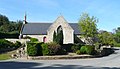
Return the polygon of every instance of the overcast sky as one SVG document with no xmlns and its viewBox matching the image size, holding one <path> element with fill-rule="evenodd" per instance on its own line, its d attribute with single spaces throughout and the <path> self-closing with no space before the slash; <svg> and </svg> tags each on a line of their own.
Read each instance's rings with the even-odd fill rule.
<svg viewBox="0 0 120 69">
<path fill-rule="evenodd" d="M 54 22 L 57 17 L 61 14 L 62 14 L 67 21 L 71 23 L 77 23 L 79 19 L 81 14 L 84 12 L 86 12 L 90 14 L 90 16 L 94 16 L 98 18 L 99 19 L 99 23 L 97 24 L 98 28 L 98 29 L 110 31 L 113 31 L 114 28 L 120 27 L 120 0 L 0 0 L 0 14 L 5 15 L 12 21 L 23 20 L 25 12 L 27 13 L 27 21 L 30 22 Z"/>
</svg>

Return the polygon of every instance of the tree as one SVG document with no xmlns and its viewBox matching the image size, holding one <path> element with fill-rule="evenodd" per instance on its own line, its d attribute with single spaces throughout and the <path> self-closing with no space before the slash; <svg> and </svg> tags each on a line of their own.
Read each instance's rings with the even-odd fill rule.
<svg viewBox="0 0 120 69">
<path fill-rule="evenodd" d="M 53 42 L 55 42 L 61 45 L 63 44 L 63 31 L 61 29 L 60 31 L 56 33 L 54 30 L 53 38 Z"/>
<path fill-rule="evenodd" d="M 9 24 L 9 20 L 8 17 L 5 16 L 0 14 L 0 27 L 2 25 Z"/>
<path fill-rule="evenodd" d="M 16 22 L 12 21 L 9 21 L 8 17 L 5 16 L 0 14 L 0 32 L 7 33 L 12 33 L 10 32 L 15 33 L 19 33 L 22 25 L 22 21 L 20 21 L 20 20 Z"/>
<path fill-rule="evenodd" d="M 116 42 L 119 43 L 120 43 L 120 28 L 119 26 L 115 32 L 114 37 Z"/>
<path fill-rule="evenodd" d="M 56 42 L 56 32 L 54 30 L 53 37 L 53 42 Z"/>
<path fill-rule="evenodd" d="M 63 31 L 61 30 L 57 35 L 58 42 L 61 46 L 63 43 Z"/>
<path fill-rule="evenodd" d="M 99 39 L 99 43 L 103 44 L 104 45 L 113 45 L 114 43 L 114 38 L 112 33 L 105 31 L 102 32 L 98 34 Z"/>
<path fill-rule="evenodd" d="M 96 25 L 97 27 L 96 23 L 98 22 L 98 18 L 97 20 L 96 17 L 92 16 L 93 17 L 88 16 L 90 15 L 86 13 L 83 13 L 80 18 L 79 23 L 78 21 L 80 32 L 82 32 L 85 39 L 86 40 L 90 43 L 88 44 L 91 44 L 91 40 L 90 42 L 89 38 L 93 38 L 91 39 L 94 43 L 94 40 L 97 34 L 97 29 Z M 93 44 L 93 43 L 92 42 L 92 44 Z"/>
</svg>

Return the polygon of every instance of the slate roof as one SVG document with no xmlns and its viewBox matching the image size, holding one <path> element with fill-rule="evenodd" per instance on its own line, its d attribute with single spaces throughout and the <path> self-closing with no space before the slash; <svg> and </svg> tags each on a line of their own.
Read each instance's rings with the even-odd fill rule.
<svg viewBox="0 0 120 69">
<path fill-rule="evenodd" d="M 26 23 L 28 24 L 24 24 L 22 31 L 22 34 L 27 35 L 34 35 L 47 34 L 47 30 L 50 26 L 51 25 L 53 24 L 51 23 Z M 73 29 L 75 34 L 80 34 L 79 27 L 78 29 L 78 24 L 76 23 L 69 23 L 69 24 Z"/>
</svg>

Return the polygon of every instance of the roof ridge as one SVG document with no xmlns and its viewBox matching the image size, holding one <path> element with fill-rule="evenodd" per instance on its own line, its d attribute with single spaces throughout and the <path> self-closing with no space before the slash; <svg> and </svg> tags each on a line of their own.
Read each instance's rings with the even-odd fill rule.
<svg viewBox="0 0 120 69">
<path fill-rule="evenodd" d="M 47 24 L 49 22 L 28 22 L 28 24 L 31 24 L 33 23 L 36 24 L 34 23 L 38 24 L 43 23 Z M 76 23 L 68 23 L 71 24 L 78 24 Z M 51 24 L 50 22 L 49 24 Z"/>
<path fill-rule="evenodd" d="M 46 22 L 42 23 L 44 22 L 38 22 L 40 23 L 36 22 L 38 23 L 34 22 L 30 22 L 27 24 L 53 24 L 51 23 L 44 23 Z"/>
</svg>

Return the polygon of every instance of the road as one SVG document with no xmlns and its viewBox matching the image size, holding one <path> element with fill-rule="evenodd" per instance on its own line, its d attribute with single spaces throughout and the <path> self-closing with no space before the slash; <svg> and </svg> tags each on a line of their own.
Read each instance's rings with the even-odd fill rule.
<svg viewBox="0 0 120 69">
<path fill-rule="evenodd" d="M 8 60 L 0 61 L 0 69 L 120 69 L 120 48 L 116 48 L 115 53 L 111 55 L 104 57 L 100 58 L 96 58 L 82 59 L 75 59 L 59 60 L 34 60 L 18 59 L 12 59 Z"/>
</svg>

